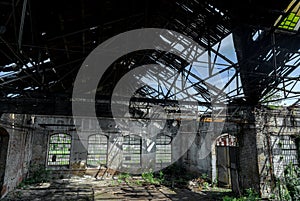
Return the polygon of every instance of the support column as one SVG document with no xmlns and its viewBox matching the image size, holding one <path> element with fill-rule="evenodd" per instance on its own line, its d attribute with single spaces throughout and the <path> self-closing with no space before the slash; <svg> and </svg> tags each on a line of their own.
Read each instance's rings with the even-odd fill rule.
<svg viewBox="0 0 300 201">
<path fill-rule="evenodd" d="M 257 132 L 255 124 L 255 116 L 253 107 L 242 108 L 242 110 L 240 113 L 242 116 L 241 123 L 241 129 L 237 136 L 238 138 L 239 150 L 237 155 L 238 165 L 238 183 L 240 191 L 243 191 L 247 189 L 251 188 L 258 192 L 260 191 L 260 186 L 258 164 L 257 140 Z"/>
</svg>

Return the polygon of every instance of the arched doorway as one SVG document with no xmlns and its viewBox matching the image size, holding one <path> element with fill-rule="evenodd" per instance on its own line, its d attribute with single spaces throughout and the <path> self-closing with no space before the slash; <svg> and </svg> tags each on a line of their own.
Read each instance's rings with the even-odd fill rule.
<svg viewBox="0 0 300 201">
<path fill-rule="evenodd" d="M 232 167 L 233 164 L 236 165 L 236 161 L 235 161 L 237 150 L 237 138 L 227 133 L 225 133 L 218 137 L 215 141 L 212 148 L 212 179 L 218 181 L 219 186 L 227 187 L 231 187 L 232 183 L 231 181 L 232 177 L 231 173 L 231 169 L 236 167 Z"/>
<path fill-rule="evenodd" d="M 9 136 L 8 132 L 4 129 L 5 128 L 0 127 L 0 193 L 3 185 L 5 173 L 6 163 L 8 150 Z"/>
</svg>

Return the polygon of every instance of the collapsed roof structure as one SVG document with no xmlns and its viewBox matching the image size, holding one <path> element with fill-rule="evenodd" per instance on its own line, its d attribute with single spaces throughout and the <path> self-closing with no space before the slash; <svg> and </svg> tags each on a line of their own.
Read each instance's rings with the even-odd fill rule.
<svg viewBox="0 0 300 201">
<path fill-rule="evenodd" d="M 88 54 L 101 43 L 111 37 L 130 30 L 142 28 L 161 28 L 176 31 L 189 37 L 198 43 L 202 48 L 203 55 L 198 63 L 190 64 L 182 58 L 170 53 L 156 50 L 144 50 L 132 53 L 124 56 L 113 63 L 98 86 L 97 98 L 101 114 L 109 113 L 106 106 L 110 100 L 111 90 L 122 76 L 135 67 L 147 64 L 158 64 L 164 66 L 170 72 L 160 76 L 160 88 L 164 82 L 166 88 L 174 88 L 169 78 L 174 76 L 175 72 L 181 74 L 186 80 L 194 91 L 193 100 L 201 105 L 209 105 L 213 99 L 222 102 L 229 102 L 238 98 L 244 99 L 250 104 L 255 104 L 277 99 L 288 100 L 289 105 L 298 103 L 299 88 L 298 83 L 299 77 L 298 68 L 300 59 L 299 54 L 300 43 L 299 38 L 299 1 L 286 0 L 275 3 L 271 1 L 246 1 L 242 3 L 234 0 L 226 1 L 184 1 L 180 0 L 174 1 L 101 1 L 97 2 L 85 1 L 76 1 L 70 4 L 65 1 L 43 1 L 26 0 L 22 1 L 1 1 L 0 42 L 0 80 L 1 96 L 0 112 L 28 113 L 37 114 L 71 114 L 71 100 L 74 80 L 78 71 Z M 159 90 L 149 87 L 141 89 L 146 102 L 173 101 L 174 91 Z M 217 75 L 223 79 L 222 85 L 207 87 L 208 80 L 215 80 Z M 182 40 L 179 45 L 184 49 L 189 47 Z M 148 76 L 153 76 L 149 70 Z M 205 73 L 200 69 L 206 68 Z"/>
</svg>

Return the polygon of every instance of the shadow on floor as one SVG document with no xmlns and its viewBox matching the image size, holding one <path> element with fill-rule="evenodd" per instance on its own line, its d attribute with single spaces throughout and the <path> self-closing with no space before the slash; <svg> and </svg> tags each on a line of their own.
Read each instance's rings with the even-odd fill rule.
<svg viewBox="0 0 300 201">
<path fill-rule="evenodd" d="M 178 189 L 180 188 L 171 189 L 165 186 L 159 185 L 147 185 L 136 182 L 127 182 L 109 179 L 103 180 L 99 180 L 89 177 L 73 177 L 69 179 L 54 180 L 49 183 L 44 183 L 33 185 L 29 185 L 11 192 L 2 201 L 51 201 L 49 200 L 62 201 L 83 201 L 108 200 L 129 201 L 136 200 L 141 201 L 145 200 L 160 201 L 174 200 L 175 201 L 182 201 L 186 200 L 191 201 L 212 201 L 221 200 L 226 195 L 230 195 L 230 191 L 223 189 L 212 189 L 209 191 L 204 191 L 194 192 L 187 189 Z"/>
</svg>

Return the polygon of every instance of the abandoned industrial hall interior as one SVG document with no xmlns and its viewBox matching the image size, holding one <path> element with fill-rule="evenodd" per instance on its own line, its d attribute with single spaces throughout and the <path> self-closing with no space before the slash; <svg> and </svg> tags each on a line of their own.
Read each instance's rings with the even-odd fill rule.
<svg viewBox="0 0 300 201">
<path fill-rule="evenodd" d="M 75 0 L 0 0 L 0 201 L 103 200 L 203 201 L 253 201 L 257 200 L 300 201 L 300 44 L 300 0 L 239 0 Z"/>
</svg>

